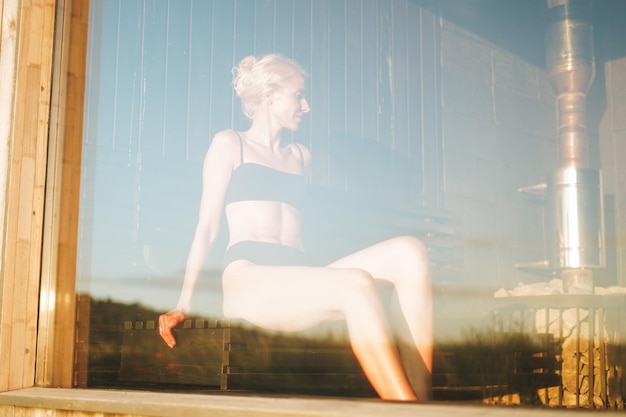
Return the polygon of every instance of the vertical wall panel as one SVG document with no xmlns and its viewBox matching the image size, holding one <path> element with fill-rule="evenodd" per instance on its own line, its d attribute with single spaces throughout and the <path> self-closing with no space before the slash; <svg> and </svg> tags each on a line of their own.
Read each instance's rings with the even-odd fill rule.
<svg viewBox="0 0 626 417">
<path fill-rule="evenodd" d="M 235 4 L 234 39 L 234 57 L 233 66 L 237 65 L 244 57 L 253 54 L 255 47 L 254 29 L 255 25 L 255 0 L 236 0 Z M 240 102 L 236 100 L 232 100 L 233 124 L 233 128 L 237 130 L 245 130 L 249 122 L 246 116 L 242 114 Z"/>
<path fill-rule="evenodd" d="M 117 61 L 115 76 L 115 114 L 114 148 L 126 151 L 136 150 L 139 133 L 139 112 L 142 101 L 142 41 L 143 33 L 142 28 L 144 9 L 144 1 L 134 0 L 130 1 L 120 0 L 118 12 Z"/>
<path fill-rule="evenodd" d="M 362 65 L 363 47 L 364 47 L 363 34 L 368 29 L 363 26 L 363 10 L 359 3 L 347 0 L 346 4 L 345 23 L 346 30 L 345 37 L 345 60 L 344 87 L 345 93 L 344 97 L 345 117 L 343 121 L 345 133 L 345 151 L 346 155 L 345 162 L 345 188 L 349 191 L 354 190 L 358 183 L 355 173 L 358 167 L 360 155 L 356 151 L 363 140 L 363 120 L 362 103 L 364 99 L 362 84 L 364 69 Z"/>
<path fill-rule="evenodd" d="M 352 189 L 359 193 L 367 194 L 371 184 L 375 183 L 378 175 L 378 154 L 374 146 L 378 141 L 378 122 L 379 112 L 378 89 L 378 67 L 379 63 L 378 56 L 379 40 L 377 35 L 379 22 L 377 12 L 377 1 L 364 1 L 362 5 L 362 35 L 361 43 L 362 47 L 361 60 L 361 76 L 360 80 L 361 94 L 360 108 L 361 112 L 361 136 L 359 141 L 355 141 L 353 155 L 359 159 L 352 160 L 350 178 L 353 185 Z"/>
<path fill-rule="evenodd" d="M 255 7 L 255 23 L 254 30 L 255 46 L 254 53 L 260 55 L 270 53 L 274 51 L 274 33 L 275 29 L 274 14 L 274 0 L 257 0 Z"/>
<path fill-rule="evenodd" d="M 142 76 L 143 99 L 140 104 L 143 114 L 141 130 L 141 135 L 146 138 L 143 144 L 142 152 L 160 155 L 164 152 L 168 131 L 165 127 L 166 114 L 169 100 L 168 96 L 169 62 L 170 41 L 169 36 L 170 23 L 168 2 L 154 0 L 145 2 L 145 16 L 143 24 L 143 49 L 142 53 L 145 64 L 145 70 Z"/>
<path fill-rule="evenodd" d="M 429 41 L 422 36 L 421 23 L 421 10 L 412 3 L 408 3 L 407 14 L 407 70 L 406 89 L 408 98 L 407 107 L 407 141 L 408 139 L 406 154 L 410 165 L 407 179 L 409 190 L 409 201 L 414 202 L 421 201 L 422 197 L 423 172 L 423 155 L 424 141 L 435 139 L 431 136 L 425 137 L 422 123 L 423 113 L 424 92 L 422 88 L 422 44 Z M 430 162 L 437 164 L 437 160 Z"/>
<path fill-rule="evenodd" d="M 423 137 L 422 142 L 423 149 L 422 168 L 423 173 L 422 180 L 422 201 L 425 206 L 436 207 L 441 206 L 442 192 L 443 188 L 441 176 L 441 162 L 442 154 L 440 137 L 439 60 L 438 20 L 436 16 L 427 11 L 421 10 L 419 27 L 420 27 L 422 40 L 421 45 L 421 70 L 422 74 L 420 87 L 423 106 L 421 114 L 422 118 Z"/>
<path fill-rule="evenodd" d="M 212 33 L 206 21 L 212 16 L 212 0 L 193 0 L 191 12 L 191 53 L 189 102 L 187 119 L 189 140 L 187 157 L 191 163 L 199 167 L 210 140 L 209 133 L 211 79 L 211 53 Z"/>
<path fill-rule="evenodd" d="M 394 63 L 392 38 L 393 26 L 391 11 L 391 2 L 378 1 L 377 17 L 378 23 L 377 28 L 378 60 L 377 73 L 378 103 L 378 141 L 391 147 L 393 142 L 391 122 L 393 107 L 391 85 L 392 67 Z"/>
<path fill-rule="evenodd" d="M 232 116 L 233 102 L 234 98 L 231 83 L 231 72 L 235 59 L 233 55 L 234 47 L 234 11 L 235 3 L 228 1 L 214 1 L 213 6 L 213 13 L 211 23 L 212 38 L 211 49 L 211 84 L 210 88 L 211 108 L 211 123 L 209 135 L 211 137 L 217 132 L 231 127 L 233 123 Z"/>
<path fill-rule="evenodd" d="M 317 104 L 311 100 L 312 86 L 311 82 L 312 78 L 310 62 L 312 54 L 312 41 L 311 37 L 312 29 L 312 2 L 294 1 L 293 14 L 293 31 L 292 35 L 293 49 L 293 58 L 302 64 L 309 75 L 306 80 L 307 94 L 313 112 L 317 112 Z M 310 148 L 312 147 L 312 118 L 310 114 L 302 120 L 297 136 L 297 140 Z"/>
<path fill-rule="evenodd" d="M 273 32 L 274 36 L 273 45 L 273 51 L 283 54 L 287 56 L 292 56 L 293 50 L 293 43 L 292 36 L 294 28 L 293 19 L 293 0 L 274 0 L 274 7 Z"/>
<path fill-rule="evenodd" d="M 326 87 L 328 98 L 328 120 L 329 170 L 329 183 L 331 187 L 340 189 L 345 188 L 347 155 L 349 151 L 347 144 L 345 119 L 346 121 L 346 114 L 345 102 L 346 98 L 346 54 L 345 45 L 346 31 L 353 28 L 346 28 L 345 21 L 345 0 L 333 0 L 329 5 L 329 13 L 328 30 L 329 34 L 328 51 L 328 83 Z"/>
<path fill-rule="evenodd" d="M 160 87 L 165 89 L 165 101 L 163 154 L 174 160 L 184 160 L 186 156 L 187 125 L 189 76 L 191 49 L 190 40 L 191 4 L 190 0 L 177 0 L 169 2 L 168 15 L 167 47 L 166 78 L 165 85 Z M 149 70 L 147 56 L 144 60 L 144 72 Z M 145 137 L 144 142 L 150 141 Z M 141 115 L 146 117 L 151 115 Z"/>
<path fill-rule="evenodd" d="M 310 115 L 311 123 L 311 149 L 314 156 L 311 163 L 312 182 L 318 185 L 329 185 L 329 141 L 328 119 L 330 114 L 328 69 L 329 61 L 328 53 L 329 43 L 328 23 L 329 17 L 329 0 L 312 1 L 311 16 L 311 34 L 312 46 L 309 66 L 310 70 L 310 87 L 309 96 L 313 110 Z"/>
<path fill-rule="evenodd" d="M 107 22 L 109 28 L 118 26 L 118 7 L 103 7 L 102 3 L 95 2 L 91 13 L 102 16 L 102 20 L 97 20 L 89 25 L 89 41 L 92 47 L 88 54 L 91 63 L 89 71 L 92 77 L 90 88 L 92 99 L 86 101 L 89 108 L 86 112 L 85 125 L 90 128 L 85 133 L 85 144 L 90 144 L 96 141 L 96 137 L 101 143 L 105 143 L 110 147 L 113 142 L 113 134 L 115 123 L 115 78 L 101 76 L 105 74 L 116 74 L 118 52 L 115 48 L 102 48 L 103 44 L 116 44 L 119 32 L 115 30 L 104 30 L 102 22 Z"/>
<path fill-rule="evenodd" d="M 392 40 L 392 49 L 393 65 L 391 69 L 393 110 L 392 115 L 392 170 L 391 181 L 400 188 L 398 198 L 405 199 L 409 196 L 409 178 L 410 172 L 407 165 L 408 157 L 408 91 L 406 87 L 408 80 L 407 58 L 409 46 L 407 40 L 407 13 L 408 5 L 404 2 L 392 2 L 392 25 L 393 29 Z"/>
</svg>

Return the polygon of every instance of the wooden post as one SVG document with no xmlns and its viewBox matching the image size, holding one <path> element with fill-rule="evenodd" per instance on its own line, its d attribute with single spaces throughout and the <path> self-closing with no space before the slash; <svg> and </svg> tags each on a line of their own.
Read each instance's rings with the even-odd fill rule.
<svg viewBox="0 0 626 417">
<path fill-rule="evenodd" d="M 41 292 L 41 315 L 39 323 L 38 363 L 36 381 L 38 386 L 61 387 L 71 387 L 76 384 L 73 372 L 75 359 L 83 363 L 84 355 L 75 351 L 75 334 L 76 303 L 75 284 L 82 141 L 83 112 L 87 47 L 87 33 L 89 14 L 89 0 L 66 0 L 57 5 L 57 16 L 51 110 L 48 161 L 48 173 L 44 223 L 44 233 L 42 253 Z M 88 316 L 88 311 L 82 311 L 83 316 Z"/>
<path fill-rule="evenodd" d="M 17 19 L 8 23 L 15 31 L 17 47 L 14 66 L 15 82 L 13 91 L 9 93 L 12 101 L 9 137 L 0 139 L 8 145 L 8 165 L 5 198 L 5 228 L 2 238 L 4 244 L 1 255 L 0 298 L 0 392 L 27 387 L 34 385 L 39 288 L 47 153 L 55 9 L 55 0 L 22 0 L 19 4 Z"/>
</svg>

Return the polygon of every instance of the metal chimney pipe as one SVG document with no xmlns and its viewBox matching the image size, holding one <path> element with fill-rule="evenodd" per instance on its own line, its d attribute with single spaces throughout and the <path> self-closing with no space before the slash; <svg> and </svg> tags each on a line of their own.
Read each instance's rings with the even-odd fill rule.
<svg viewBox="0 0 626 417">
<path fill-rule="evenodd" d="M 562 271 L 564 284 L 569 292 L 593 292 L 593 275 L 590 269 L 605 267 L 601 176 L 599 170 L 589 167 L 585 96 L 595 76 L 595 68 L 593 44 L 593 31 L 590 22 L 591 4 L 590 0 L 547 0 L 549 18 L 546 30 L 546 52 L 547 70 L 551 84 L 557 96 L 559 148 L 559 167 L 548 176 L 547 186 L 548 208 L 547 216 L 548 224 L 548 260 L 551 268 Z"/>
<path fill-rule="evenodd" d="M 559 140 L 560 166 L 588 167 L 588 156 L 586 112 L 586 94 L 595 76 L 595 68 L 593 42 L 593 31 L 589 19 L 591 11 L 591 4 L 589 0 L 548 0 L 549 18 L 546 34 L 546 57 L 549 79 L 557 96 L 559 120 Z"/>
</svg>

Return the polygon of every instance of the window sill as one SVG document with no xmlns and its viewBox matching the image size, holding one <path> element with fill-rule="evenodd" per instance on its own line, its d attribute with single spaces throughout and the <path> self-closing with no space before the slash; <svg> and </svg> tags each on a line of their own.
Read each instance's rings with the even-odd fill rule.
<svg viewBox="0 0 626 417">
<path fill-rule="evenodd" d="M 224 417 L 244 415 L 248 417 L 263 416 L 331 417 L 381 416 L 385 415 L 402 416 L 446 417 L 450 415 L 465 416 L 487 415 L 493 417 L 528 416 L 529 409 L 522 408 L 464 405 L 394 403 L 368 399 L 304 398 L 295 398 L 264 396 L 211 394 L 204 395 L 138 391 L 81 389 L 29 388 L 25 389 L 0 393 L 0 405 L 45 409 L 66 410 L 85 412 L 169 417 L 192 416 L 217 416 Z M 562 416 L 562 410 L 532 409 L 533 413 L 537 412 L 545 416 Z"/>
</svg>

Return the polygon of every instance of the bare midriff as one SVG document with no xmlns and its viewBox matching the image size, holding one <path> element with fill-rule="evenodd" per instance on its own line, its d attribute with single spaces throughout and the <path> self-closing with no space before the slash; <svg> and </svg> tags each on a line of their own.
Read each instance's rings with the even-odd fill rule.
<svg viewBox="0 0 626 417">
<path fill-rule="evenodd" d="M 225 212 L 229 230 L 229 240 L 228 247 L 243 241 L 252 241 L 278 244 L 302 249 L 302 243 L 300 233 L 300 214 L 298 210 L 289 204 L 273 201 L 240 201 L 227 204 Z"/>
</svg>

